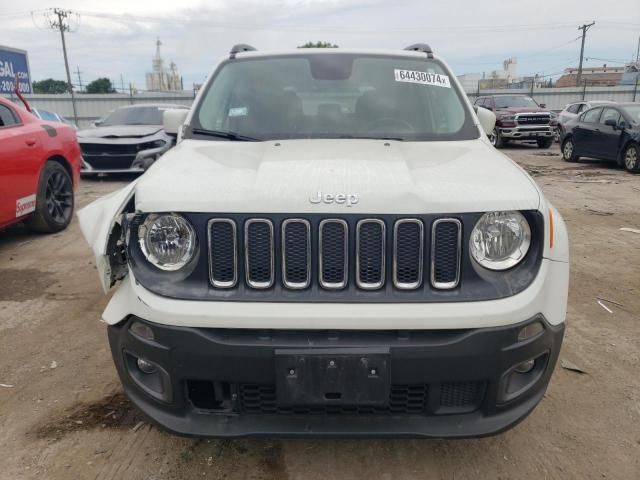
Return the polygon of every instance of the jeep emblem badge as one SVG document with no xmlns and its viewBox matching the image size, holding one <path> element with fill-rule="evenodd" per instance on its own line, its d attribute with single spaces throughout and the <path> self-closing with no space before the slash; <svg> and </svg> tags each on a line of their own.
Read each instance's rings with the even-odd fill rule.
<svg viewBox="0 0 640 480">
<path fill-rule="evenodd" d="M 318 191 L 315 196 L 309 197 L 309 202 L 313 204 L 320 204 L 318 203 L 331 204 L 335 203 L 338 204 L 345 204 L 348 208 L 358 203 L 359 199 L 358 194 L 347 194 L 339 193 L 335 194 L 327 193 L 324 194 L 320 191 Z"/>
</svg>

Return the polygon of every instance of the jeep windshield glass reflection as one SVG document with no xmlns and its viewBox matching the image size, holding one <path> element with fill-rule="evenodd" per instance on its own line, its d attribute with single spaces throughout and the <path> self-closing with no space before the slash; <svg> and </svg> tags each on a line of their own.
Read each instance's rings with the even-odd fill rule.
<svg viewBox="0 0 640 480">
<path fill-rule="evenodd" d="M 372 138 L 418 141 L 475 139 L 480 136 L 460 92 L 440 62 L 423 58 L 344 54 L 332 53 L 326 54 L 294 54 L 282 56 L 236 59 L 226 61 L 221 64 L 199 103 L 185 137 L 248 141 L 321 138 L 337 139 Z"/>
</svg>

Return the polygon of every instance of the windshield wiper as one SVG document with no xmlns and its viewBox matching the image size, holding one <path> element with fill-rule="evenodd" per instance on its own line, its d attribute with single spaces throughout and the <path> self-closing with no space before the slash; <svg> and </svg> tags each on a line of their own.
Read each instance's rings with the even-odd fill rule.
<svg viewBox="0 0 640 480">
<path fill-rule="evenodd" d="M 202 135 L 226 139 L 234 141 L 262 141 L 262 140 L 255 138 L 238 134 L 234 132 L 230 132 L 210 130 L 207 129 L 193 128 L 191 132 L 198 135 Z"/>
<path fill-rule="evenodd" d="M 343 139 L 365 139 L 382 140 L 403 141 L 406 140 L 402 137 L 380 136 L 370 136 L 350 135 L 342 135 L 338 138 Z"/>
</svg>

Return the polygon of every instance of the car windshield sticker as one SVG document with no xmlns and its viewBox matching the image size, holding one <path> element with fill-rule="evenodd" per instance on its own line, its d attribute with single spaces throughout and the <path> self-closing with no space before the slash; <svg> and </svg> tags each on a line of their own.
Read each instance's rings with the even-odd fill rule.
<svg viewBox="0 0 640 480">
<path fill-rule="evenodd" d="M 447 88 L 451 88 L 449 77 L 446 75 L 417 71 L 394 69 L 395 81 L 421 84 L 426 85 L 437 86 Z"/>
<path fill-rule="evenodd" d="M 28 196 L 17 199 L 16 204 L 16 218 L 22 216 L 23 216 L 36 210 L 36 193 Z"/>
<path fill-rule="evenodd" d="M 236 117 L 247 116 L 248 112 L 248 108 L 246 107 L 236 107 L 234 108 L 230 108 L 228 116 L 231 117 Z"/>
</svg>

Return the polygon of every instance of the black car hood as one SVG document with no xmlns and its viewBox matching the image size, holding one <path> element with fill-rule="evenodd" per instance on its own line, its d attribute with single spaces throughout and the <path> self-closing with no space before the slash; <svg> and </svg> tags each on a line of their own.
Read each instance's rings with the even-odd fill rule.
<svg viewBox="0 0 640 480">
<path fill-rule="evenodd" d="M 156 134 L 164 128 L 159 125 L 120 125 L 118 126 L 108 126 L 92 128 L 78 131 L 76 135 L 80 138 L 98 138 L 107 139 L 111 138 L 115 139 L 122 138 L 140 138 Z"/>
</svg>

